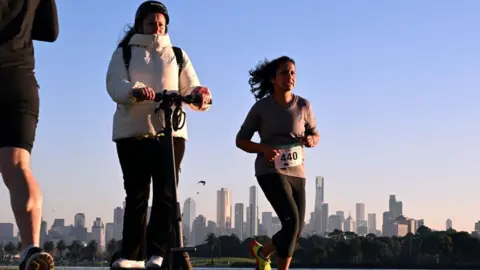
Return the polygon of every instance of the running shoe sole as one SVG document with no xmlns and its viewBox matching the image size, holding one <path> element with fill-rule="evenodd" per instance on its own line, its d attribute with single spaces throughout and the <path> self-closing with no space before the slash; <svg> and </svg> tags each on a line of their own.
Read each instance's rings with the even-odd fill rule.
<svg viewBox="0 0 480 270">
<path fill-rule="evenodd" d="M 45 252 L 37 252 L 39 253 L 32 254 L 28 259 L 26 263 L 25 270 L 54 270 L 54 262 L 53 257 L 49 254 Z"/>
</svg>

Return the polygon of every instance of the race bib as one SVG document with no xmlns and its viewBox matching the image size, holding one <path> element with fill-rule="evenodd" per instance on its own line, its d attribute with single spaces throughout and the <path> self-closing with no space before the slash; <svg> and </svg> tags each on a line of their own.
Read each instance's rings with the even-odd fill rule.
<svg viewBox="0 0 480 270">
<path fill-rule="evenodd" d="M 304 160 L 302 146 L 294 146 L 294 147 L 282 149 L 279 149 L 280 153 L 281 154 L 277 156 L 274 161 L 276 170 L 277 169 L 282 169 L 284 168 L 297 166 L 303 164 L 303 158 Z"/>
</svg>

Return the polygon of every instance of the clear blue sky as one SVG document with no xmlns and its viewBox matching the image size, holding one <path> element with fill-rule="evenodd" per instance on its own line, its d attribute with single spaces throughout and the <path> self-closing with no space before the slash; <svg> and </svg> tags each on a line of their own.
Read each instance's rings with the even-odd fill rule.
<svg viewBox="0 0 480 270">
<path fill-rule="evenodd" d="M 322 137 L 319 147 L 307 152 L 308 192 L 308 212 L 313 211 L 314 175 L 325 176 L 325 196 L 331 211 L 342 210 L 355 214 L 355 202 L 365 202 L 367 212 L 376 212 L 380 223 L 382 212 L 388 208 L 388 196 L 393 193 L 403 202 L 405 215 L 415 218 L 424 218 L 427 226 L 444 230 L 446 218 L 452 218 L 454 228 L 472 231 L 475 220 L 480 220 L 479 204 L 480 124 L 479 120 L 480 48 L 479 16 L 480 0 L 341 1 L 337 0 L 323 1 L 303 0 L 294 4 L 290 1 L 179 1 L 167 0 L 166 4 L 171 14 L 170 35 L 174 44 L 185 49 L 191 58 L 202 83 L 213 91 L 214 104 L 208 113 L 188 112 L 190 139 L 181 178 L 180 199 L 191 197 L 197 202 L 197 212 L 215 221 L 216 190 L 223 187 L 233 190 L 233 203 L 248 201 L 248 186 L 256 184 L 253 168 L 254 157 L 235 148 L 234 136 L 254 101 L 248 87 L 248 70 L 265 57 L 271 58 L 286 54 L 297 60 L 298 83 L 294 91 L 312 102 Z M 124 198 L 122 178 L 111 134 L 115 105 L 105 90 L 105 75 L 110 58 L 126 24 L 132 22 L 136 8 L 142 1 L 85 0 L 81 1 L 58 1 L 61 34 L 55 44 L 36 43 L 37 73 L 41 89 L 41 113 L 37 139 L 33 154 L 33 169 L 44 190 L 44 213 L 50 227 L 54 217 L 64 217 L 70 224 L 76 212 L 85 212 L 89 227 L 97 216 L 106 221 L 113 220 L 113 208 L 120 205 Z M 0 185 L 0 222 L 13 222 L 6 187 Z M 260 211 L 271 209 L 260 193 Z M 197 185 L 198 180 L 207 180 L 207 186 Z"/>
</svg>

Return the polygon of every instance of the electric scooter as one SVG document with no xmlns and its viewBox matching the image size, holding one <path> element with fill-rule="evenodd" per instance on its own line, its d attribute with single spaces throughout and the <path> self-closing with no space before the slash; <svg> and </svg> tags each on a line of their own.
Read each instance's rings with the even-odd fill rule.
<svg viewBox="0 0 480 270">
<path fill-rule="evenodd" d="M 186 115 L 182 108 L 182 103 L 191 104 L 200 104 L 202 100 L 201 96 L 197 96 L 189 95 L 183 96 L 175 92 L 169 92 L 165 89 L 162 93 L 157 93 L 155 96 L 154 101 L 160 104 L 155 110 L 156 115 L 160 110 L 164 111 L 165 126 L 163 131 L 162 131 L 157 134 L 157 138 L 164 137 L 167 144 L 167 149 L 171 149 L 170 153 L 169 163 L 167 168 L 170 168 L 169 173 L 171 179 L 170 183 L 175 191 L 173 194 L 173 198 L 176 203 L 176 208 L 171 217 L 172 223 L 174 227 L 176 237 L 175 240 L 175 244 L 170 251 L 169 264 L 170 270 L 191 270 L 192 268 L 190 261 L 182 254 L 196 251 L 196 247 L 184 247 L 183 244 L 182 222 L 182 217 L 180 205 L 178 201 L 177 179 L 177 175 L 176 171 L 173 139 L 172 132 L 178 130 L 184 127 Z M 113 257 L 111 262 L 120 257 L 119 251 Z M 175 106 L 175 110 L 171 108 Z"/>
</svg>

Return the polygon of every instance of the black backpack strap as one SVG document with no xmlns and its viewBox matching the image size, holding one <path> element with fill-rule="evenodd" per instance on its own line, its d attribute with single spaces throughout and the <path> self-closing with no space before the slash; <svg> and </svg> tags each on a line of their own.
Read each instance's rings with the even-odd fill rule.
<svg viewBox="0 0 480 270">
<path fill-rule="evenodd" d="M 177 47 L 172 47 L 173 50 L 175 55 L 176 60 L 178 65 L 179 71 L 179 77 L 183 69 L 184 65 L 184 61 L 183 52 L 181 48 Z"/>
<path fill-rule="evenodd" d="M 127 74 L 128 78 L 129 76 L 129 68 L 131 57 L 131 46 L 129 45 L 125 45 L 122 47 L 124 63 L 126 68 Z"/>
</svg>

